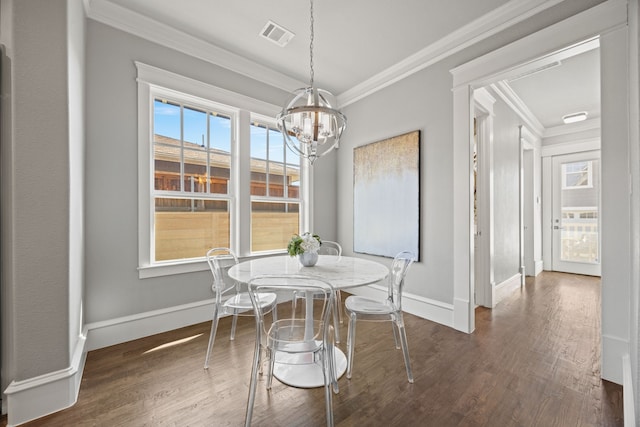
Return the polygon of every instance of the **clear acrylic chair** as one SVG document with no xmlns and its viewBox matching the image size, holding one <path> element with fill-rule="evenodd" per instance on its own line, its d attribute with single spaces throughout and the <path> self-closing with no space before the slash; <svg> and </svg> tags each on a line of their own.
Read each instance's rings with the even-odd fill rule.
<svg viewBox="0 0 640 427">
<path fill-rule="evenodd" d="M 333 320 L 335 331 L 335 335 L 336 343 L 340 343 L 340 331 L 339 324 L 343 323 L 342 304 L 342 300 L 340 290 L 336 289 L 334 293 L 334 300 L 335 300 L 333 312 Z M 321 247 L 316 251 L 320 255 L 342 256 L 342 248 L 340 244 L 334 241 L 322 240 Z M 293 307 L 294 314 L 296 310 L 297 299 L 304 296 L 297 295 L 297 298 L 292 299 Z"/>
<path fill-rule="evenodd" d="M 402 348 L 409 384 L 414 382 L 411 368 L 401 303 L 404 281 L 407 272 L 414 260 L 414 256 L 411 252 L 403 251 L 396 255 L 392 263 L 388 284 L 388 296 L 386 300 L 379 301 L 359 296 L 349 296 L 345 301 L 345 309 L 349 318 L 349 323 L 347 337 L 347 378 L 351 378 L 353 366 L 356 331 L 356 324 L 357 320 L 370 321 L 385 321 L 392 322 L 392 327 L 396 349 Z"/>
<path fill-rule="evenodd" d="M 323 254 L 342 256 L 342 248 L 340 244 L 334 241 L 323 240 L 320 248 L 318 251 L 319 254 Z M 340 290 L 335 290 L 335 303 L 334 320 L 334 324 L 336 328 L 336 338 L 337 342 L 340 342 L 339 331 L 335 316 L 337 315 L 339 319 L 339 323 L 343 323 L 343 318 L 342 301 L 341 294 Z"/>
<path fill-rule="evenodd" d="M 334 241 L 322 240 L 321 246 L 318 250 L 318 254 L 324 254 L 342 256 L 342 248 L 340 244 Z"/>
<path fill-rule="evenodd" d="M 266 388 L 271 389 L 275 363 L 295 365 L 316 363 L 321 366 L 324 383 L 327 426 L 333 426 L 332 391 L 338 393 L 338 387 L 335 371 L 334 343 L 333 328 L 328 321 L 334 301 L 334 289 L 326 280 L 310 276 L 292 275 L 271 275 L 253 277 L 247 286 L 253 305 L 256 318 L 256 341 L 246 413 L 245 425 L 249 427 L 252 418 L 259 372 L 262 372 L 262 355 L 264 350 L 267 371 Z M 295 293 L 313 294 L 314 310 L 313 319 L 307 319 L 302 313 L 298 318 L 278 319 L 269 325 L 265 321 L 261 305 L 261 294 L 277 292 L 282 301 L 293 297 Z"/>
<path fill-rule="evenodd" d="M 212 289 L 215 295 L 215 299 L 211 331 L 205 359 L 204 368 L 208 370 L 210 357 L 213 348 L 220 316 L 233 315 L 230 339 L 234 341 L 238 316 L 253 316 L 254 312 L 249 293 L 242 290 L 241 284 L 231 279 L 227 273 L 228 269 L 238 263 L 237 256 L 228 248 L 220 247 L 211 249 L 205 255 L 213 276 Z M 277 321 L 276 293 L 261 295 L 261 309 L 263 313 L 272 313 L 273 319 Z M 223 300 L 227 293 L 232 295 Z"/>
</svg>

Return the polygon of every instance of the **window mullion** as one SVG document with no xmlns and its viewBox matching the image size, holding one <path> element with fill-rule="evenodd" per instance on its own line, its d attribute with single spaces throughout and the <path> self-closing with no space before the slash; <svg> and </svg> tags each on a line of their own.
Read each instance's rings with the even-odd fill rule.
<svg viewBox="0 0 640 427">
<path fill-rule="evenodd" d="M 287 178 L 288 178 L 288 164 L 287 159 L 286 144 L 282 145 L 283 154 L 282 152 L 283 164 L 283 194 L 285 198 L 288 198 L 289 194 L 289 190 Z"/>
<path fill-rule="evenodd" d="M 185 185 L 184 172 L 184 105 L 180 103 L 180 187 L 181 191 L 185 192 L 186 190 Z"/>
</svg>

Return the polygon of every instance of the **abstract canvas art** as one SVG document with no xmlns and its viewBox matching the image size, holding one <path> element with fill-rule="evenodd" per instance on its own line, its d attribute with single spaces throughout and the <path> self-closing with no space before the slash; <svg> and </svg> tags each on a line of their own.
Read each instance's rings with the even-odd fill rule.
<svg viewBox="0 0 640 427">
<path fill-rule="evenodd" d="M 418 261 L 420 256 L 420 132 L 419 130 L 354 148 L 354 252 L 389 257 L 394 257 L 397 253 L 407 250 L 412 252 Z"/>
</svg>

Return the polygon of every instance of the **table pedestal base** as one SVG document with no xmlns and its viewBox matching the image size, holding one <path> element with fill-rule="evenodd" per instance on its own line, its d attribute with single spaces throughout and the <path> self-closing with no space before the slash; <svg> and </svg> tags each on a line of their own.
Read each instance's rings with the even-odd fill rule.
<svg viewBox="0 0 640 427">
<path fill-rule="evenodd" d="M 274 368 L 274 375 L 278 380 L 287 385 L 302 388 L 312 388 L 324 386 L 324 379 L 321 361 L 313 362 L 313 354 L 297 354 L 277 353 Z M 335 347 L 334 350 L 336 377 L 339 378 L 346 372 L 347 364 L 346 355 L 339 348 Z M 308 364 L 303 360 L 308 357 Z"/>
</svg>

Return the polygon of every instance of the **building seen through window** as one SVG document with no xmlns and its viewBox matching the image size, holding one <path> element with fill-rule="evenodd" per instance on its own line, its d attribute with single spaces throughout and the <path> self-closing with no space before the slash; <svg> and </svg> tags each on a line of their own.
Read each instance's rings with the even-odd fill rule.
<svg viewBox="0 0 640 427">
<path fill-rule="evenodd" d="M 251 130 L 251 251 L 256 252 L 286 248 L 288 241 L 293 234 L 299 233 L 300 221 L 300 156 L 287 149 L 281 133 L 273 126 L 258 122 L 252 122 Z"/>
<path fill-rule="evenodd" d="M 231 214 L 235 201 L 233 176 L 235 167 L 246 167 L 250 168 L 251 222 L 251 252 L 284 249 L 291 235 L 299 232 L 300 216 L 300 157 L 286 149 L 279 131 L 266 123 L 251 123 L 250 165 L 240 165 L 233 159 L 234 129 L 237 119 L 234 114 L 197 107 L 162 98 L 154 98 L 153 103 L 153 180 L 154 222 L 153 233 L 155 261 L 168 261 L 202 257 L 209 247 L 230 247 L 232 228 Z"/>
</svg>

